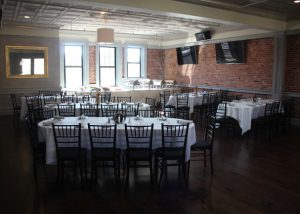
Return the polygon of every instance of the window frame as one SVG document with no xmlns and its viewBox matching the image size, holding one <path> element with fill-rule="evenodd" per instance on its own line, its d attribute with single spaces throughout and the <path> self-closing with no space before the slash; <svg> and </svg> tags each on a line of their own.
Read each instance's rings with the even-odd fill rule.
<svg viewBox="0 0 300 214">
<path fill-rule="evenodd" d="M 122 49 L 121 44 L 117 43 L 113 43 L 115 44 L 96 44 L 96 85 L 99 86 L 100 86 L 100 69 L 99 71 L 100 65 L 99 48 L 100 46 L 107 47 L 115 47 L 116 53 L 115 57 L 116 69 L 116 77 L 115 75 L 116 80 L 115 82 L 116 86 L 118 86 L 122 85 L 122 61 L 123 63 Z"/>
<path fill-rule="evenodd" d="M 146 58 L 147 54 L 146 55 L 147 50 L 145 46 L 141 45 L 127 44 L 124 49 L 124 57 L 125 77 L 128 79 L 134 79 L 143 78 L 147 78 L 147 74 L 146 70 L 147 62 Z M 140 49 L 140 76 L 138 77 L 128 77 L 128 48 L 136 48 Z"/>
<path fill-rule="evenodd" d="M 117 84 L 117 48 L 116 46 L 106 45 L 100 44 L 97 49 L 98 55 L 98 60 L 99 64 L 98 62 L 99 79 L 99 86 L 101 86 L 101 68 L 114 68 L 115 72 L 115 81 L 114 79 L 115 84 L 111 86 L 116 86 Z M 100 51 L 101 47 L 104 48 L 113 48 L 114 50 L 114 66 L 101 66 L 100 59 L 101 55 L 100 57 Z"/>
<path fill-rule="evenodd" d="M 87 62 L 89 61 L 89 59 L 88 52 L 89 54 L 88 48 L 88 44 L 85 42 L 75 42 L 61 41 L 60 46 L 60 60 L 61 58 L 60 68 L 61 72 L 60 73 L 60 84 L 61 88 L 66 88 L 66 74 L 65 51 L 65 46 L 81 46 L 82 48 L 81 58 L 82 62 L 82 86 L 89 84 L 89 74 L 87 71 L 89 70 L 89 66 Z M 73 66 L 76 67 L 81 67 L 79 66 Z M 71 66 L 66 66 L 69 67 L 73 67 Z"/>
</svg>

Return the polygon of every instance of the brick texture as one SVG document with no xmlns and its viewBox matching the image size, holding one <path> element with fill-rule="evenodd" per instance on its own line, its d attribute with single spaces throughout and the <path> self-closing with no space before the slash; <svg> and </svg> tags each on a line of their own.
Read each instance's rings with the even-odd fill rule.
<svg viewBox="0 0 300 214">
<path fill-rule="evenodd" d="M 202 45 L 199 49 L 198 64 L 192 65 L 177 65 L 176 49 L 169 49 L 165 50 L 165 79 L 175 79 L 180 84 L 206 85 L 211 86 L 219 86 L 231 88 L 237 88 L 261 90 L 272 90 L 273 52 L 273 38 L 265 38 L 261 39 L 245 40 L 245 50 L 246 64 L 217 64 L 216 61 L 215 44 Z"/>
<path fill-rule="evenodd" d="M 286 61 L 285 83 L 285 91 L 287 92 L 291 92 L 300 93 L 300 62 L 299 58 L 300 54 L 300 34 L 296 34 L 298 35 L 293 35 L 287 36 Z"/>
<path fill-rule="evenodd" d="M 96 46 L 89 46 L 89 83 L 92 84 L 96 84 Z"/>
<path fill-rule="evenodd" d="M 160 49 L 147 49 L 147 77 L 150 79 L 162 79 L 164 68 L 164 50 Z"/>
</svg>

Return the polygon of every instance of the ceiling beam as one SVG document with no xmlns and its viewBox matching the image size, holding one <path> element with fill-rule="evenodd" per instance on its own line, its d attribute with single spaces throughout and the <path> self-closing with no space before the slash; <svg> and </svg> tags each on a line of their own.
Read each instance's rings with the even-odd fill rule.
<svg viewBox="0 0 300 214">
<path fill-rule="evenodd" d="M 167 0 L 162 1 L 160 0 L 143 1 L 137 0 L 87 0 L 83 1 L 77 0 L 61 0 L 61 2 L 82 4 L 82 3 L 95 6 L 96 5 L 106 6 L 111 8 L 128 9 L 132 9 L 138 11 L 150 11 L 155 12 L 158 14 L 164 14 L 182 16 L 190 16 L 199 18 L 200 20 L 217 22 L 225 24 L 240 24 L 249 26 L 261 29 L 276 31 L 285 31 L 287 23 L 283 21 L 251 15 L 243 13 L 235 12 L 227 10 L 214 8 L 205 6 L 190 4 L 182 2 Z M 49 0 L 54 1 L 56 0 Z"/>
</svg>

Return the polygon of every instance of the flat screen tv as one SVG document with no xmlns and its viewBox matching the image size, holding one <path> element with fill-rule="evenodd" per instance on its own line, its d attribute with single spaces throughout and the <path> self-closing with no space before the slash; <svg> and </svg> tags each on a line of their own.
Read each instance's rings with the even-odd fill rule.
<svg viewBox="0 0 300 214">
<path fill-rule="evenodd" d="M 178 65 L 189 64 L 198 64 L 198 46 L 189 46 L 187 47 L 180 47 L 176 49 L 177 53 L 177 59 Z"/>
<path fill-rule="evenodd" d="M 216 56 L 216 60 L 218 64 L 240 64 L 245 63 L 245 58 L 244 41 L 233 41 L 231 42 L 224 42 L 216 44 L 215 43 Z"/>
</svg>

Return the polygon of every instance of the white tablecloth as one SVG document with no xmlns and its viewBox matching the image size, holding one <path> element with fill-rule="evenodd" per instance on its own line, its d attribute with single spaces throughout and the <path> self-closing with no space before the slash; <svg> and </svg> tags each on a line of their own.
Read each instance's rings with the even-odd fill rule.
<svg viewBox="0 0 300 214">
<path fill-rule="evenodd" d="M 190 107 L 189 111 L 191 112 L 189 113 L 193 113 L 194 110 L 194 106 L 197 105 L 201 105 L 203 101 L 203 96 L 202 94 L 198 95 L 193 95 L 191 94 L 187 97 L 189 97 L 188 104 L 189 108 Z M 177 107 L 177 96 L 171 95 L 169 98 L 168 103 L 167 101 L 166 105 L 170 105 L 176 107 Z M 179 96 L 181 96 L 180 94 Z"/>
<path fill-rule="evenodd" d="M 256 119 L 256 118 L 264 116 L 265 104 L 268 102 L 272 103 L 274 101 L 272 100 L 259 100 L 258 102 L 254 102 L 250 100 L 242 100 L 240 101 L 235 101 L 228 103 L 227 104 L 227 111 L 226 115 L 231 117 L 238 121 L 238 122 L 243 134 L 251 129 L 251 123 L 252 119 Z"/>
<path fill-rule="evenodd" d="M 22 121 L 25 117 L 28 111 L 26 100 L 26 98 L 25 97 L 21 97 L 21 109 L 20 118 Z M 148 110 L 150 109 L 150 105 L 145 103 L 141 103 L 139 107 L 139 109 L 144 110 Z M 80 103 L 76 103 L 75 110 L 75 115 L 78 116 L 80 115 Z M 47 108 L 56 108 L 57 110 L 57 105 L 49 104 L 48 106 L 43 104 L 44 107 Z M 61 101 L 60 96 L 57 100 L 57 103 L 61 103 Z M 121 109 L 121 103 L 119 103 L 119 109 Z M 100 109 L 100 105 L 99 103 L 99 107 Z M 129 102 L 128 104 L 130 104 Z"/>
<path fill-rule="evenodd" d="M 82 147 L 90 149 L 90 145 L 87 125 L 88 123 L 96 125 L 99 124 L 107 124 L 109 118 L 101 117 L 88 117 L 84 120 L 80 120 L 79 117 L 67 117 L 62 120 L 52 120 L 55 124 L 68 125 L 82 124 Z M 147 125 L 154 124 L 153 143 L 153 150 L 162 146 L 161 131 L 161 123 L 168 125 L 173 125 L 178 124 L 178 119 L 169 118 L 165 121 L 161 121 L 160 119 L 156 118 L 142 118 L 139 120 L 135 120 L 135 118 L 127 118 L 125 122 L 129 125 Z M 39 130 L 39 134 L 40 140 L 46 140 L 46 164 L 56 164 L 56 154 L 55 143 L 51 124 L 48 122 L 52 119 L 43 121 L 38 124 Z M 117 148 L 124 149 L 126 148 L 125 128 L 124 124 L 117 124 Z M 189 127 L 189 130 L 187 142 L 186 157 L 186 162 L 190 157 L 190 146 L 196 143 L 196 138 L 195 127 L 192 122 Z"/>
</svg>

